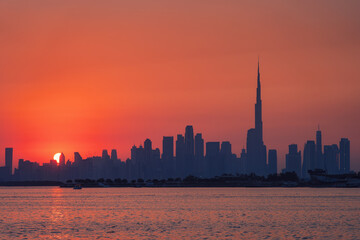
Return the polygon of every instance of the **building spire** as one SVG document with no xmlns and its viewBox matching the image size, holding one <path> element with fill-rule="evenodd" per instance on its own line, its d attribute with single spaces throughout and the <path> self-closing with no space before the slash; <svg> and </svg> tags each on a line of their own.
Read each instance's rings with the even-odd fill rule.
<svg viewBox="0 0 360 240">
<path fill-rule="evenodd" d="M 259 58 L 258 60 L 258 68 L 257 85 L 257 89 L 255 109 L 255 129 L 257 133 L 257 139 L 260 141 L 258 142 L 262 142 L 262 136 L 263 132 L 262 127 L 262 111 L 261 90 L 260 79 Z"/>
<path fill-rule="evenodd" d="M 257 102 L 261 101 L 261 89 L 260 80 L 260 76 L 259 61 L 259 55 L 258 57 L 258 69 L 257 84 Z"/>
</svg>

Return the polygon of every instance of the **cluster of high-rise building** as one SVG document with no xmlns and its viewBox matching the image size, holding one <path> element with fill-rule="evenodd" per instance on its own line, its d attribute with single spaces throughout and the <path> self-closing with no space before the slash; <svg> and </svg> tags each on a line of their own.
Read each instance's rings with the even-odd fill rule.
<svg viewBox="0 0 360 240">
<path fill-rule="evenodd" d="M 146 139 L 143 146 L 133 146 L 131 150 L 131 158 L 126 161 L 128 176 L 147 179 L 156 178 L 164 178 L 185 177 L 189 175 L 209 177 L 226 173 L 236 174 L 241 172 L 244 167 L 242 163 L 245 159 L 238 158 L 232 152 L 230 142 L 226 141 L 222 142 L 209 142 L 205 143 L 201 133 L 194 135 L 193 126 L 186 126 L 185 135 L 178 134 L 175 142 L 173 136 L 167 136 L 163 137 L 163 147 L 161 157 L 159 149 L 152 149 L 152 144 L 150 140 Z"/>
<path fill-rule="evenodd" d="M 146 179 L 182 178 L 191 175 L 202 177 L 212 177 L 224 174 L 254 174 L 260 176 L 277 173 L 277 151 L 273 149 L 267 149 L 263 141 L 262 105 L 259 63 L 258 62 L 257 85 L 255 111 L 255 127 L 248 130 L 246 147 L 238 157 L 232 151 L 231 143 L 227 141 L 221 142 L 205 142 L 201 133 L 194 134 L 193 126 L 186 126 L 184 135 L 178 134 L 175 141 L 173 136 L 163 136 L 162 155 L 159 148 L 153 149 L 151 139 L 146 139 L 143 146 L 132 146 L 131 151 L 131 157 L 124 162 L 118 159 L 116 150 L 112 150 L 109 156 L 107 150 L 103 150 L 102 155 L 84 159 L 75 151 L 73 162 L 65 161 L 64 153 L 60 155 L 59 164 L 54 160 L 40 166 L 37 162 L 19 160 L 18 167 L 12 175 L 12 162 L 13 148 L 6 148 L 5 155 L 5 167 L 0 168 L 0 181 L 5 180 L 31 181 L 44 180 L 89 179 L 109 178 Z M 286 167 L 282 172 L 294 172 L 300 177 L 309 178 L 308 170 L 323 169 L 329 174 L 348 173 L 350 169 L 350 143 L 348 139 L 342 138 L 339 145 L 329 145 L 322 147 L 321 130 L 316 132 L 316 141 L 307 141 L 304 147 L 303 158 L 296 144 L 289 145 L 289 152 L 286 156 Z"/>
<path fill-rule="evenodd" d="M 303 158 L 301 155 L 301 151 L 298 151 L 298 146 L 294 144 L 289 145 L 289 151 L 286 155 L 286 167 L 282 172 L 294 172 L 300 177 L 305 178 L 309 178 L 309 170 L 314 170 L 318 169 L 325 170 L 327 174 L 345 174 L 350 172 L 350 141 L 346 138 L 341 138 L 339 145 L 335 144 L 330 145 L 326 145 L 322 149 L 322 135 L 320 129 L 316 133 L 316 142 L 313 140 L 309 140 L 304 144 Z"/>
</svg>

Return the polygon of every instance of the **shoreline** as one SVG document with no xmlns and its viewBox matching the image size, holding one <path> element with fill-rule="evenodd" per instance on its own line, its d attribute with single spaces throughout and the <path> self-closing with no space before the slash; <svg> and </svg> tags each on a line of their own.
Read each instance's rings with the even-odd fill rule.
<svg viewBox="0 0 360 240">
<path fill-rule="evenodd" d="M 131 184 L 101 184 L 67 183 L 51 181 L 26 181 L 18 182 L 12 181 L 14 182 L 0 182 L 0 187 L 48 187 L 57 186 L 61 188 L 73 188 L 77 185 L 81 185 L 82 188 L 360 188 L 360 185 L 330 184 L 320 184 L 298 183 L 294 182 L 276 183 L 229 183 L 209 184 L 191 183 L 185 184 L 181 183 L 167 184 Z"/>
</svg>

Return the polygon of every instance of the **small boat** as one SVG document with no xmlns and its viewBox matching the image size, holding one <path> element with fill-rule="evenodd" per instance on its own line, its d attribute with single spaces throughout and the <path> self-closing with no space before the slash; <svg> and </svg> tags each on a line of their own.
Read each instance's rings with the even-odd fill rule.
<svg viewBox="0 0 360 240">
<path fill-rule="evenodd" d="M 81 185 L 78 184 L 74 186 L 73 189 L 79 189 L 77 190 L 82 189 Z"/>
</svg>

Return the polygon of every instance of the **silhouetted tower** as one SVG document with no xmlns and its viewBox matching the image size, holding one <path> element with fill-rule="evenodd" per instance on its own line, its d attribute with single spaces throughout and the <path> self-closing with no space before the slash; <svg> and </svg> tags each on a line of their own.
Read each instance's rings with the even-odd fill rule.
<svg viewBox="0 0 360 240">
<path fill-rule="evenodd" d="M 258 67 L 257 86 L 257 92 L 255 108 L 255 125 L 256 137 L 257 137 L 259 142 L 262 143 L 263 143 L 263 132 L 262 113 L 262 109 L 261 90 L 260 79 L 259 60 L 258 63 Z"/>
<path fill-rule="evenodd" d="M 80 154 L 78 153 L 80 152 L 74 152 L 74 162 L 76 163 L 80 163 L 82 160 L 82 158 Z"/>
<path fill-rule="evenodd" d="M 151 160 L 152 150 L 152 143 L 150 139 L 146 139 L 144 142 L 145 157 L 145 161 L 148 162 Z"/>
<path fill-rule="evenodd" d="M 255 173 L 256 169 L 256 162 L 257 152 L 256 145 L 257 147 L 256 137 L 256 133 L 254 128 L 250 128 L 247 133 L 246 148 L 246 155 L 247 153 L 246 162 L 246 169 L 248 174 Z"/>
<path fill-rule="evenodd" d="M 268 173 L 271 174 L 277 174 L 277 151 L 274 149 L 269 149 L 268 153 L 269 171 Z"/>
<path fill-rule="evenodd" d="M 340 146 L 340 172 L 343 173 L 349 173 L 350 171 L 350 141 L 346 138 L 341 138 L 341 140 L 339 144 Z"/>
<path fill-rule="evenodd" d="M 247 169 L 248 173 L 254 173 L 257 175 L 266 175 L 267 169 L 266 159 L 267 157 L 266 147 L 263 142 L 263 134 L 262 111 L 261 88 L 260 82 L 260 78 L 259 61 L 258 64 L 257 88 L 256 104 L 255 105 L 255 128 L 248 130 L 247 139 Z"/>
<path fill-rule="evenodd" d="M 162 158 L 170 159 L 173 158 L 174 154 L 174 140 L 172 136 L 166 137 L 165 135 L 163 138 L 163 151 Z"/>
<path fill-rule="evenodd" d="M 338 174 L 339 170 L 338 161 L 338 156 L 339 150 L 337 145 L 335 144 L 333 145 L 325 145 L 324 148 L 324 167 L 327 173 L 330 174 Z"/>
<path fill-rule="evenodd" d="M 183 135 L 179 134 L 177 135 L 176 146 L 176 176 L 178 176 L 183 177 L 184 173 L 184 167 L 185 149 L 185 139 Z"/>
<path fill-rule="evenodd" d="M 111 160 L 115 161 L 119 158 L 117 158 L 117 153 L 116 149 L 112 149 L 111 152 Z"/>
<path fill-rule="evenodd" d="M 184 167 L 185 175 L 192 174 L 194 174 L 194 137 L 193 128 L 191 125 L 187 125 L 185 131 L 185 165 Z"/>
<path fill-rule="evenodd" d="M 7 170 L 7 174 L 9 178 L 12 174 L 13 162 L 13 148 L 5 148 L 5 166 Z"/>
<path fill-rule="evenodd" d="M 204 160 L 204 140 L 201 133 L 197 133 L 195 137 L 195 167 L 197 175 L 203 176 L 206 174 L 206 170 L 207 168 L 206 163 Z"/>
<path fill-rule="evenodd" d="M 176 168 L 174 160 L 174 138 L 171 136 L 168 137 L 164 136 L 163 139 L 163 148 L 162 159 L 165 170 L 165 177 L 174 177 L 175 175 L 175 168 Z"/>
<path fill-rule="evenodd" d="M 221 143 L 221 147 L 220 154 L 221 152 L 221 157 L 219 160 L 219 170 L 220 174 L 227 173 L 233 173 L 234 170 L 233 161 L 232 151 L 231 144 L 229 141 L 225 141 Z"/>
<path fill-rule="evenodd" d="M 146 179 L 155 178 L 163 178 L 164 176 L 164 170 L 163 172 L 164 167 L 162 163 L 161 162 L 160 153 L 160 149 L 158 148 L 152 150 L 152 154 L 150 160 L 150 162 L 147 162 L 145 166 L 147 168 L 145 169 L 146 175 L 145 174 Z"/>
<path fill-rule="evenodd" d="M 219 164 L 220 152 L 220 143 L 218 142 L 207 142 L 206 145 L 206 160 L 209 165 L 209 176 L 212 177 L 216 175 L 223 174 L 219 172 L 219 167 L 218 169 Z"/>
<path fill-rule="evenodd" d="M 102 152 L 102 159 L 105 160 L 109 160 L 110 158 L 110 157 L 107 150 L 105 148 Z"/>
<path fill-rule="evenodd" d="M 148 178 L 154 173 L 150 172 L 154 169 L 158 168 L 160 166 L 155 166 L 155 164 L 153 162 L 153 157 L 152 142 L 150 139 L 146 139 L 144 142 L 144 148 L 145 160 L 144 158 L 142 162 L 140 162 L 140 170 L 141 178 Z"/>
<path fill-rule="evenodd" d="M 145 151 L 144 147 L 140 145 L 139 147 L 133 146 L 131 150 L 131 159 L 133 164 L 132 166 L 133 170 L 131 171 L 131 175 L 133 179 L 140 178 L 144 179 L 145 175 Z M 149 147 L 148 145 L 147 148 Z"/>
<path fill-rule="evenodd" d="M 290 145 L 289 146 L 289 152 L 290 153 L 286 154 L 286 172 L 295 172 L 300 179 L 301 175 L 301 151 L 298 151 L 297 145 L 296 144 L 292 144 Z"/>
<path fill-rule="evenodd" d="M 310 170 L 315 170 L 316 168 L 316 154 L 315 141 L 310 140 L 308 141 L 307 141 L 304 147 L 303 158 L 302 173 L 302 177 L 305 178 L 309 178 L 310 176 L 308 172 Z"/>
<path fill-rule="evenodd" d="M 316 168 L 320 169 L 324 169 L 323 157 L 322 150 L 322 135 L 320 129 L 318 129 L 318 131 L 316 133 Z"/>
<path fill-rule="evenodd" d="M 60 157 L 59 158 L 59 165 L 61 166 L 65 166 L 65 157 L 64 153 L 61 153 Z"/>
<path fill-rule="evenodd" d="M 240 155 L 240 172 L 241 174 L 245 174 L 248 173 L 247 166 L 247 154 L 245 149 L 243 148 Z"/>
<path fill-rule="evenodd" d="M 221 144 L 221 153 L 225 155 L 229 155 L 228 156 L 232 155 L 232 151 L 231 144 L 229 141 L 223 141 Z"/>
</svg>

